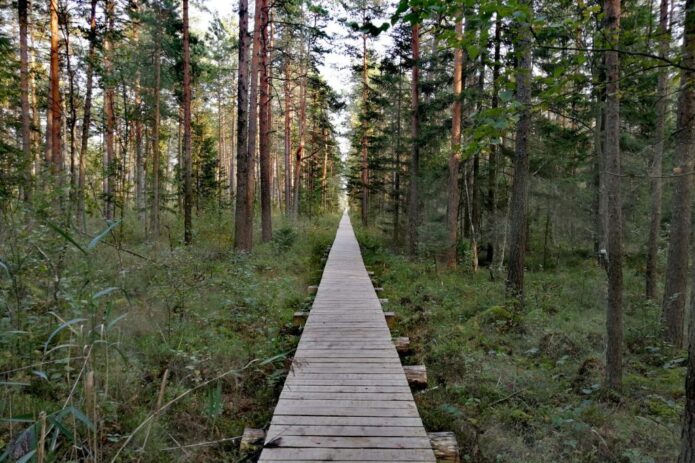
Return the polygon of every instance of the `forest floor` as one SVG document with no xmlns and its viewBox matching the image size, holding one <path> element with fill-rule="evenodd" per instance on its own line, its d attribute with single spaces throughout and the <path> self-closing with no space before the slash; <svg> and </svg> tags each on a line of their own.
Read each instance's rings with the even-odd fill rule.
<svg viewBox="0 0 695 463">
<path fill-rule="evenodd" d="M 600 388 L 603 374 L 605 275 L 590 254 L 566 253 L 554 268 L 526 273 L 526 310 L 520 311 L 505 306 L 503 295 L 504 274 L 493 277 L 488 268 L 477 271 L 449 270 L 437 265 L 434 259 L 413 261 L 389 251 L 389 240 L 374 232 L 357 231 L 366 264 L 374 271 L 392 310 L 400 316 L 396 335 L 409 336 L 415 352 L 404 363 L 427 365 L 429 388 L 416 394 L 418 408 L 428 431 L 455 431 L 469 461 L 530 463 L 575 462 L 668 463 L 676 460 L 680 439 L 680 422 L 684 399 L 685 351 L 674 350 L 658 339 L 660 307 L 643 299 L 643 273 L 634 268 L 626 272 L 626 346 L 623 394 L 607 396 Z"/>
<path fill-rule="evenodd" d="M 3 308 L 0 324 L 0 454 L 10 452 L 8 462 L 35 449 L 40 411 L 47 414 L 49 461 L 72 461 L 95 453 L 100 461 L 110 461 L 123 446 L 119 461 L 165 462 L 178 461 L 240 461 L 237 438 L 245 426 L 262 427 L 268 424 L 298 339 L 290 327 L 293 312 L 306 305 L 306 285 L 320 280 L 322 255 L 334 237 L 338 216 L 300 222 L 294 230 L 277 218 L 274 242 L 256 246 L 252 254 L 239 254 L 232 251 L 231 223 L 223 214 L 196 218 L 195 244 L 186 248 L 178 241 L 182 234 L 177 223 L 164 223 L 161 241 L 147 244 L 134 217 L 124 221 L 89 250 L 89 244 L 102 225 L 94 224 L 95 233 L 85 236 L 39 221 L 6 227 L 0 242 L 0 257 L 7 270 L 0 278 L 0 304 Z M 152 420 L 163 383 L 160 417 Z M 94 385 L 88 385 L 88 371 L 93 372 Z"/>
<path fill-rule="evenodd" d="M 301 221 L 294 230 L 277 218 L 274 242 L 257 246 L 250 255 L 233 252 L 228 213 L 197 217 L 194 246 L 182 247 L 180 224 L 166 222 L 160 242 L 147 244 L 134 217 L 101 235 L 97 223 L 89 235 L 68 232 L 46 221 L 18 219 L 0 232 L 0 306 L 6 307 L 0 320 L 0 448 L 16 455 L 33 448 L 42 410 L 47 413 L 49 461 L 65 461 L 96 453 L 99 461 L 110 461 L 122 447 L 121 461 L 241 461 L 237 438 L 245 426 L 264 427 L 269 421 L 298 338 L 290 327 L 292 312 L 307 307 L 306 286 L 320 282 L 322 254 L 333 239 L 339 216 Z M 400 319 L 394 335 L 410 336 L 415 352 L 403 361 L 426 364 L 431 386 L 415 395 L 428 431 L 456 431 L 468 462 L 615 462 L 638 463 L 674 461 L 678 446 L 682 408 L 685 352 L 672 350 L 657 339 L 659 308 L 641 297 L 642 274 L 633 268 L 627 275 L 625 393 L 606 397 L 600 389 L 603 360 L 603 274 L 588 255 L 567 253 L 558 267 L 527 274 L 527 309 L 520 313 L 504 306 L 501 278 L 493 281 L 487 269 L 472 272 L 440 269 L 432 259 L 410 260 L 390 250 L 388 240 L 375 231 L 357 231 L 367 265 L 371 267 Z M 163 410 L 155 417 L 158 400 Z"/>
</svg>

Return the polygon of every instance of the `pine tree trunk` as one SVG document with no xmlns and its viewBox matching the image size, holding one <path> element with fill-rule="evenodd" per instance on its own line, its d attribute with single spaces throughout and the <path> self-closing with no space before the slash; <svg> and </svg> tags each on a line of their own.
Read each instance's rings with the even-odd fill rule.
<svg viewBox="0 0 695 463">
<path fill-rule="evenodd" d="M 419 47 L 419 24 L 413 24 L 411 32 L 412 67 L 411 90 L 412 109 L 411 122 L 412 151 L 410 161 L 408 211 L 408 250 L 411 255 L 415 255 L 417 251 L 418 239 L 419 212 L 418 183 L 419 157 L 419 63 L 420 58 Z"/>
<path fill-rule="evenodd" d="M 605 179 L 607 202 L 608 231 L 607 235 L 608 269 L 608 294 L 606 324 L 607 328 L 606 369 L 606 387 L 617 390 L 622 386 L 623 298 L 623 282 L 622 263 L 623 257 L 621 195 L 621 171 L 619 138 L 620 134 L 619 55 L 617 51 L 607 51 L 605 54 L 606 80 L 605 137 L 603 149 L 605 169 Z M 621 8 L 621 0 L 605 0 L 605 33 L 609 49 L 617 48 L 619 36 Z"/>
<path fill-rule="evenodd" d="M 20 82 L 22 121 L 22 151 L 23 155 L 22 164 L 23 181 L 22 188 L 22 197 L 24 201 L 30 202 L 32 197 L 32 163 L 33 159 L 31 147 L 31 116 L 29 98 L 29 56 L 28 45 L 29 23 L 28 19 L 30 4 L 30 0 L 18 0 L 19 39 L 20 45 Z"/>
<path fill-rule="evenodd" d="M 107 26 L 106 35 L 104 42 L 104 56 L 103 60 L 104 72 L 104 113 L 105 123 L 104 136 L 105 140 L 104 161 L 104 192 L 105 206 L 104 215 L 107 220 L 113 220 L 115 211 L 114 192 L 115 175 L 114 132 L 115 127 L 114 104 L 114 94 L 113 83 L 110 81 L 112 77 L 112 63 L 111 59 L 112 51 L 112 35 L 114 32 L 115 15 L 114 8 L 114 0 L 106 0 L 105 6 Z"/>
<path fill-rule="evenodd" d="M 679 97 L 679 105 L 677 127 L 677 151 L 686 150 L 692 141 L 693 133 L 692 119 L 694 110 L 695 89 L 692 88 L 695 83 L 695 74 L 692 70 L 695 66 L 695 0 L 686 0 L 685 11 L 683 55 L 682 64 L 684 68 L 681 72 L 681 93 Z M 681 450 L 678 463 L 695 463 L 695 294 L 691 296 L 688 362 L 685 387 L 685 406 L 681 442 Z M 687 170 L 685 177 L 690 177 L 691 170 Z M 695 288 L 695 281 L 692 287 Z"/>
<path fill-rule="evenodd" d="M 286 56 L 284 62 L 284 69 L 285 79 L 283 87 L 284 89 L 284 163 L 285 177 L 284 181 L 285 197 L 285 212 L 288 217 L 292 208 L 292 188 L 291 150 L 291 118 L 292 96 L 290 85 L 290 58 Z"/>
<path fill-rule="evenodd" d="M 51 124 L 48 133 L 50 140 L 50 159 L 53 173 L 58 174 L 62 173 L 63 167 L 63 158 L 61 138 L 62 128 L 62 109 L 60 89 L 59 39 L 59 30 L 57 4 L 57 0 L 49 0 L 50 20 L 50 29 L 51 33 L 50 42 L 50 99 L 49 103 Z M 59 179 L 59 186 L 62 183 Z"/>
<path fill-rule="evenodd" d="M 135 76 L 134 92 L 135 96 L 135 118 L 134 122 L 135 140 L 135 200 L 138 217 L 140 222 L 146 226 L 145 179 L 145 158 L 143 154 L 143 144 L 142 103 L 140 70 L 138 69 Z M 139 24 L 136 20 L 133 25 L 133 40 L 137 45 L 139 42 Z M 131 5 L 136 15 L 138 13 L 139 5 L 138 0 L 132 0 Z"/>
<path fill-rule="evenodd" d="M 184 118 L 183 122 L 184 168 L 184 244 L 192 244 L 192 214 L 193 200 L 192 177 L 192 158 L 191 135 L 191 89 L 190 60 L 189 25 L 189 4 L 188 0 L 183 0 L 183 102 Z"/>
<path fill-rule="evenodd" d="M 527 232 L 527 212 L 528 178 L 529 174 L 528 141 L 531 129 L 531 102 L 532 56 L 530 30 L 529 28 L 533 17 L 529 16 L 519 20 L 516 24 L 516 38 L 515 49 L 517 57 L 516 84 L 516 98 L 520 108 L 519 118 L 516 129 L 514 164 L 514 175 L 511 194 L 509 232 L 508 272 L 506 282 L 507 295 L 516 299 L 519 305 L 523 308 L 524 300 L 524 278 Z M 532 0 L 524 0 L 523 4 L 527 9 L 528 15 L 532 15 Z"/>
<path fill-rule="evenodd" d="M 87 155 L 91 124 L 91 118 L 93 83 L 94 64 L 96 44 L 96 12 L 97 0 L 91 0 L 90 16 L 89 21 L 89 46 L 87 62 L 85 98 L 84 102 L 81 139 L 81 145 L 78 164 L 77 209 L 78 222 L 82 225 L 83 229 L 86 225 L 85 220 L 85 208 L 84 204 L 85 190 L 85 161 Z"/>
<path fill-rule="evenodd" d="M 461 151 L 462 84 L 463 76 L 463 50 L 461 44 L 457 44 L 454 53 L 453 92 L 454 100 L 452 110 L 451 149 L 448 165 L 449 174 L 448 187 L 447 216 L 448 240 L 445 258 L 446 265 L 450 268 L 456 267 L 457 261 L 457 240 L 459 200 L 460 196 L 459 185 L 459 174 Z M 462 15 L 456 19 L 455 30 L 457 41 L 461 41 L 463 34 L 463 20 Z"/>
<path fill-rule="evenodd" d="M 691 11 L 694 7 L 692 0 L 687 0 L 686 5 L 685 36 L 683 44 L 681 80 L 678 103 L 676 137 L 674 189 L 672 195 L 672 203 L 671 232 L 668 255 L 662 317 L 665 338 L 677 347 L 683 346 L 684 321 L 690 244 L 692 201 L 692 182 L 693 156 L 691 147 L 693 140 L 693 124 L 692 120 L 695 115 L 695 74 L 692 70 L 695 66 L 695 12 Z"/>
<path fill-rule="evenodd" d="M 502 159 L 498 159 L 499 149 L 499 145 L 493 142 L 490 146 L 488 173 L 488 206 L 489 228 L 491 239 L 488 244 L 487 258 L 491 268 L 495 268 L 495 263 L 497 254 L 502 254 L 499 249 L 499 238 L 500 234 L 497 228 L 498 221 L 497 218 L 497 175 Z M 495 23 L 494 46 L 494 61 L 492 75 L 492 86 L 491 107 L 493 110 L 499 107 L 499 81 L 501 66 L 501 18 L 498 13 Z"/>
<path fill-rule="evenodd" d="M 368 222 L 369 204 L 369 169 L 367 133 L 368 129 L 367 118 L 365 113 L 362 122 L 361 153 L 361 221 L 363 226 L 367 226 Z M 363 33 L 362 38 L 363 43 L 362 56 L 362 99 L 363 111 L 366 112 L 368 103 L 368 73 L 367 50 L 367 36 Z"/>
<path fill-rule="evenodd" d="M 657 97 L 657 120 L 655 130 L 656 141 L 653 154 L 650 171 L 652 177 L 650 181 L 650 210 L 649 233 L 648 237 L 645 275 L 646 297 L 652 300 L 656 298 L 657 276 L 657 258 L 659 238 L 661 227 L 662 205 L 662 165 L 665 140 L 665 127 L 668 105 L 668 72 L 666 68 L 662 68 L 658 74 Z M 661 0 L 659 27 L 658 31 L 659 37 L 659 57 L 667 58 L 671 39 L 669 22 L 670 0 Z"/>
<path fill-rule="evenodd" d="M 154 82 L 153 95 L 154 99 L 152 137 L 152 191 L 151 218 L 151 234 L 156 240 L 159 235 L 160 209 L 160 194 L 161 190 L 160 183 L 161 172 L 160 149 L 160 125 L 161 113 L 160 109 L 161 101 L 161 22 L 161 7 L 157 3 L 157 9 L 156 30 L 154 38 L 155 42 L 154 59 Z"/>
<path fill-rule="evenodd" d="M 248 192 L 252 187 L 249 183 L 249 170 L 251 169 L 249 157 L 249 138 L 248 127 L 249 119 L 248 108 L 249 104 L 248 85 L 249 81 L 248 58 L 249 41 L 248 30 L 248 0 L 239 0 L 239 43 L 238 76 L 237 133 L 237 185 L 235 219 L 235 248 L 239 250 L 250 250 L 252 246 L 247 232 L 248 224 L 248 215 L 247 200 Z"/>
<path fill-rule="evenodd" d="M 306 70 L 303 70 L 303 75 L 300 79 L 300 102 L 298 127 L 299 129 L 299 146 L 295 153 L 294 180 L 294 189 L 293 210 L 295 219 L 299 217 L 300 205 L 301 179 L 301 170 L 305 147 L 306 127 L 306 109 L 307 79 Z M 305 62 L 300 59 L 300 63 Z"/>
<path fill-rule="evenodd" d="M 258 0 L 261 8 L 260 29 L 260 97 L 259 120 L 260 181 L 261 185 L 261 215 L 262 241 L 266 242 L 272 240 L 271 193 L 270 133 L 271 101 L 269 75 L 269 42 L 268 29 L 269 5 L 267 0 Z"/>
</svg>

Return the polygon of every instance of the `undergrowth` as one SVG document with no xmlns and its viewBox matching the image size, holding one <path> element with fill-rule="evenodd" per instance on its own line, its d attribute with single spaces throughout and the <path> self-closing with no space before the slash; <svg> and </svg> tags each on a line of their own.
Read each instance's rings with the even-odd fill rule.
<svg viewBox="0 0 695 463">
<path fill-rule="evenodd" d="M 431 259 L 408 259 L 390 249 L 391 243 L 374 230 L 358 232 L 366 264 L 375 271 L 391 309 L 400 314 L 396 335 L 409 336 L 415 352 L 403 362 L 427 365 L 429 388 L 414 395 L 428 431 L 454 431 L 462 448 L 464 462 L 540 462 L 625 463 L 674 462 L 677 456 L 684 392 L 685 352 L 668 347 L 659 340 L 659 307 L 642 299 L 642 274 L 636 269 L 626 272 L 625 385 L 621 394 L 606 396 L 601 387 L 604 365 L 605 326 L 604 302 L 605 275 L 589 254 L 545 271 L 541 269 L 527 273 L 525 310 L 519 311 L 504 303 L 503 277 L 482 268 L 476 273 L 463 269 L 447 270 Z"/>
<path fill-rule="evenodd" d="M 17 211 L 7 217 L 17 221 L 2 228 L 0 242 L 0 449 L 7 461 L 36 458 L 39 436 L 45 435 L 46 461 L 239 461 L 238 438 L 245 426 L 264 427 L 269 421 L 297 341 L 289 328 L 293 311 L 303 305 L 306 285 L 316 283 L 321 273 L 321 254 L 334 237 L 337 215 L 293 224 L 276 217 L 274 241 L 256 246 L 251 255 L 234 252 L 229 213 L 197 216 L 193 246 L 182 246 L 180 223 L 164 221 L 161 240 L 147 241 L 136 216 L 112 224 L 92 223 L 87 234 L 26 211 Z"/>
</svg>

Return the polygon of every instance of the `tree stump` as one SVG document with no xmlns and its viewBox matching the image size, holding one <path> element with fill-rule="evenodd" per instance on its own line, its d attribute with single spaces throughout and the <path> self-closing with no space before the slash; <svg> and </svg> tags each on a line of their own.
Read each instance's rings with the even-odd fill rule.
<svg viewBox="0 0 695 463">
<path fill-rule="evenodd" d="M 454 433 L 452 432 L 432 432 L 427 434 L 430 440 L 433 451 L 438 462 L 445 462 L 460 463 L 458 442 Z"/>
<path fill-rule="evenodd" d="M 404 366 L 403 369 L 409 384 L 411 386 L 415 388 L 423 388 L 427 386 L 427 376 L 426 369 L 425 365 L 412 365 L 410 366 Z"/>
<path fill-rule="evenodd" d="M 266 436 L 266 432 L 261 429 L 245 428 L 243 432 L 242 437 L 240 443 L 240 451 L 243 453 L 250 453 L 261 450 L 264 444 Z"/>
<path fill-rule="evenodd" d="M 409 337 L 396 337 L 392 340 L 396 349 L 399 354 L 406 354 L 410 352 L 410 341 Z"/>
</svg>

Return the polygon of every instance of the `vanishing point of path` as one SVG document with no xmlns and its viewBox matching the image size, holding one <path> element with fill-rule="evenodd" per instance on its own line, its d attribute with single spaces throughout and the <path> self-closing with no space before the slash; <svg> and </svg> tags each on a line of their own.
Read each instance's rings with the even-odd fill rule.
<svg viewBox="0 0 695 463">
<path fill-rule="evenodd" d="M 381 305 L 365 267 L 349 218 L 345 212 L 340 223 L 313 306 L 304 329 L 291 369 L 276 407 L 260 462 L 330 461 L 335 462 L 432 462 L 436 461 L 388 328 Z"/>
</svg>

